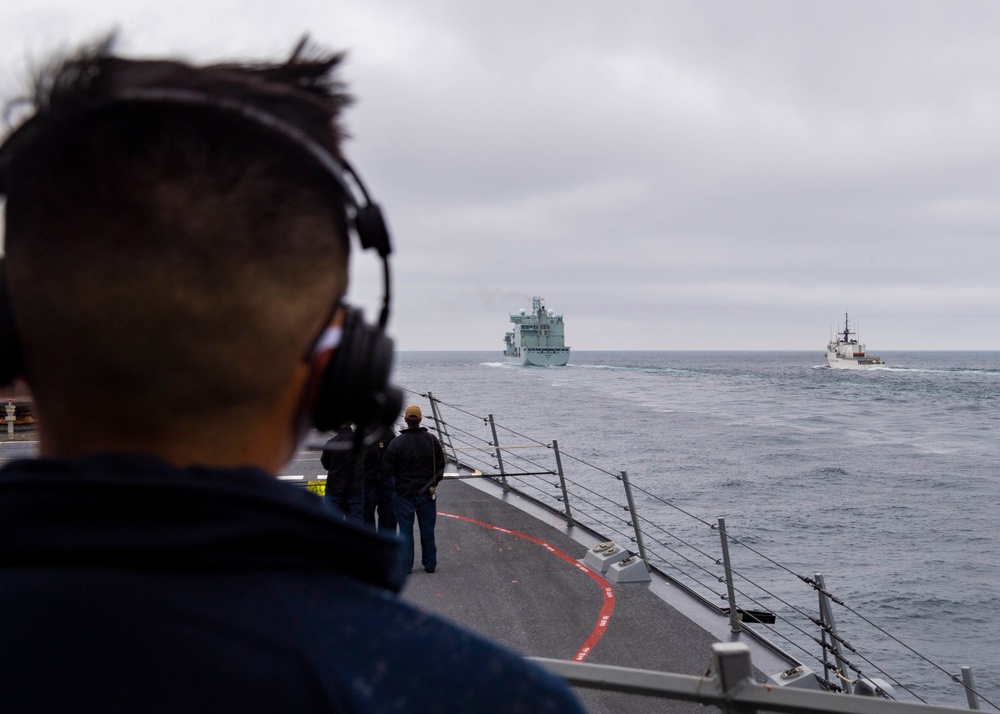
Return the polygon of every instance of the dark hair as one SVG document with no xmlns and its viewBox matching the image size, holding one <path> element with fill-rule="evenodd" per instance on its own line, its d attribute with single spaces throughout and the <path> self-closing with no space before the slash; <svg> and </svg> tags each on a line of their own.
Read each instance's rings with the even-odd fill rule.
<svg viewBox="0 0 1000 714">
<path fill-rule="evenodd" d="M 233 100 L 293 127 L 337 158 L 343 133 L 337 118 L 349 100 L 334 72 L 342 57 L 299 46 L 288 61 L 277 64 L 218 64 L 199 67 L 175 60 L 131 60 L 113 55 L 110 39 L 49 65 L 34 78 L 33 115 L 12 133 L 0 154 L 0 181 L 7 196 L 5 266 L 32 387 L 44 418 L 44 402 L 56 402 L 84 412 L 96 409 L 152 433 L 165 429 L 180 415 L 219 412 L 267 402 L 282 386 L 295 359 L 300 359 L 346 287 L 347 219 L 339 184 L 301 143 L 231 109 Z M 166 90 L 164 101 L 135 101 L 134 91 Z M 186 91 L 208 100 L 194 103 L 169 99 Z"/>
</svg>

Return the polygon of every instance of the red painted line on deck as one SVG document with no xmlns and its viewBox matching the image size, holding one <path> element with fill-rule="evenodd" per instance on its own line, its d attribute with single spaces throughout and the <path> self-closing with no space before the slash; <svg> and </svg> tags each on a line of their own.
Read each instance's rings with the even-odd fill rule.
<svg viewBox="0 0 1000 714">
<path fill-rule="evenodd" d="M 537 544 L 587 575 L 601 588 L 603 596 L 603 604 L 596 624 L 590 635 L 573 658 L 573 661 L 581 662 L 585 660 L 606 631 L 607 626 L 614 609 L 614 594 L 611 585 L 603 578 L 564 552 L 539 539 L 520 532 L 514 531 L 462 516 L 440 512 L 436 515 L 464 521 L 519 538 Z"/>
</svg>

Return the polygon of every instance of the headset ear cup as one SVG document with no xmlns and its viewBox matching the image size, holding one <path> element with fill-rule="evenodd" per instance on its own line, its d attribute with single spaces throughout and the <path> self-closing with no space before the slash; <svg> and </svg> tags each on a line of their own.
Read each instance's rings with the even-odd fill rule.
<svg viewBox="0 0 1000 714">
<path fill-rule="evenodd" d="M 379 206 L 374 203 L 368 203 L 357 208 L 353 221 L 356 232 L 363 249 L 374 249 L 384 259 L 391 251 L 391 241 L 385 219 Z"/>
<path fill-rule="evenodd" d="M 4 261 L 0 258 L 0 386 L 7 386 L 24 373 L 24 367 L 21 344 L 17 329 L 8 289 Z"/>
<path fill-rule="evenodd" d="M 319 385 L 314 407 L 313 424 L 319 431 L 330 431 L 347 422 L 364 427 L 379 425 L 392 426 L 402 406 L 402 393 L 389 384 L 393 355 L 393 342 L 385 334 L 366 324 L 359 309 L 347 307 L 345 313 L 341 342 L 318 381 Z"/>
<path fill-rule="evenodd" d="M 318 391 L 315 401 L 313 424 L 320 431 L 329 431 L 335 429 L 347 420 L 347 405 L 344 401 L 345 395 L 345 374 L 351 361 L 351 354 L 356 349 L 355 342 L 360 314 L 357 309 L 346 307 L 340 342 L 331 358 L 326 365 L 324 373 L 318 379 Z"/>
<path fill-rule="evenodd" d="M 374 331 L 374 338 L 375 344 L 371 353 L 372 367 L 373 374 L 384 375 L 379 377 L 381 385 L 379 389 L 370 391 L 368 395 L 371 419 L 368 423 L 387 428 L 392 427 L 402 410 L 404 397 L 402 390 L 389 383 L 394 356 L 394 343 L 382 330 Z"/>
</svg>

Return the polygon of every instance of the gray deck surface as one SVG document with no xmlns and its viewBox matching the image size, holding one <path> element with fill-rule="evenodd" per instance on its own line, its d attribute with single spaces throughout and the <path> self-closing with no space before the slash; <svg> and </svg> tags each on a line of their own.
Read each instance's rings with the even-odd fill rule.
<svg viewBox="0 0 1000 714">
<path fill-rule="evenodd" d="M 577 560 L 585 555 L 585 547 L 552 525 L 466 483 L 448 480 L 439 485 L 437 526 L 438 568 L 432 575 L 419 568 L 419 548 L 417 544 L 416 567 L 402 595 L 426 610 L 440 614 L 525 655 L 572 660 L 592 635 L 604 605 L 604 588 L 587 574 L 540 545 L 517 536 L 444 515 L 453 514 L 539 539 Z M 604 634 L 586 658 L 587 662 L 695 675 L 704 674 L 710 663 L 712 636 L 640 584 L 611 585 L 615 603 Z M 654 712 L 705 711 L 700 705 L 642 696 L 577 689 L 577 694 L 590 712 Z"/>
<path fill-rule="evenodd" d="M 605 603 L 604 587 L 612 588 L 614 607 L 603 635 L 586 657 L 585 662 L 694 675 L 704 675 L 710 663 L 712 642 L 740 637 L 729 634 L 726 618 L 706 616 L 706 609 L 684 593 L 660 582 L 655 593 L 643 584 L 600 584 L 576 564 L 596 541 L 590 534 L 569 531 L 562 517 L 501 492 L 500 485 L 488 479 L 461 480 L 447 478 L 439 485 L 437 526 L 438 566 L 434 574 L 425 573 L 419 563 L 419 537 L 417 541 L 416 566 L 403 592 L 403 597 L 425 610 L 439 614 L 524 655 L 573 660 L 593 635 Z M 652 697 L 576 688 L 577 694 L 590 713 L 705 712 L 702 705 Z M 304 450 L 283 470 L 283 478 L 309 480 L 326 478 L 319 463 L 318 445 Z M 764 662 L 770 671 L 781 671 L 786 667 L 755 648 L 754 665 Z M 545 542 L 567 556 L 568 561 L 514 532 Z M 759 669 L 755 671 L 758 681 L 766 679 Z M 512 531 L 506 534 L 488 526 Z"/>
</svg>

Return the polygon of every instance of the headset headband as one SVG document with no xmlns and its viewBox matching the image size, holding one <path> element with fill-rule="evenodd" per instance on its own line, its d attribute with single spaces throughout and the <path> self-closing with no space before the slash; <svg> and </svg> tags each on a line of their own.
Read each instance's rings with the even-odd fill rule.
<svg viewBox="0 0 1000 714">
<path fill-rule="evenodd" d="M 77 107 L 69 113 L 75 115 L 117 103 L 140 103 L 206 107 L 230 112 L 289 141 L 305 151 L 334 181 L 352 213 L 350 217 L 362 248 L 375 250 L 381 258 L 383 266 L 383 299 L 378 324 L 380 330 L 384 330 L 388 319 L 391 300 L 391 283 L 387 256 L 391 253 L 391 241 L 386 223 L 378 204 L 371 201 L 369 194 L 359 175 L 345 159 L 334 155 L 300 128 L 258 107 L 230 96 L 207 93 L 189 89 L 168 87 L 149 87 L 124 89 Z M 45 132 L 45 122 L 36 115 L 20 126 L 0 145 L 0 195 L 6 195 L 8 171 L 20 147 L 29 144 Z M 362 200 L 358 199 L 352 185 L 357 187 Z"/>
</svg>

